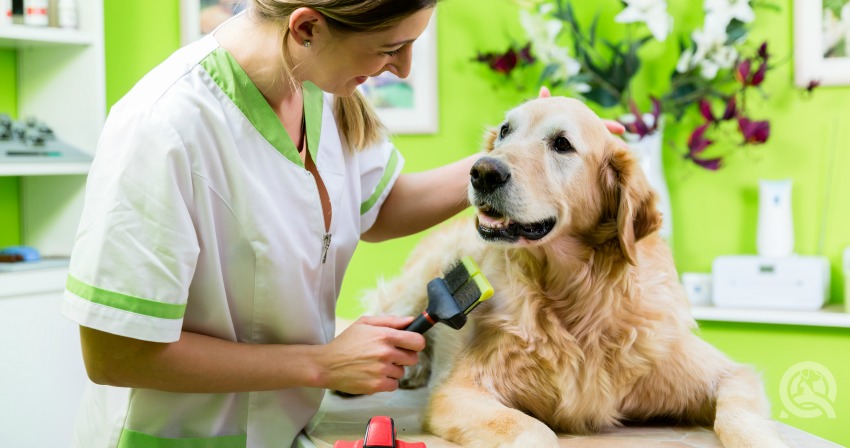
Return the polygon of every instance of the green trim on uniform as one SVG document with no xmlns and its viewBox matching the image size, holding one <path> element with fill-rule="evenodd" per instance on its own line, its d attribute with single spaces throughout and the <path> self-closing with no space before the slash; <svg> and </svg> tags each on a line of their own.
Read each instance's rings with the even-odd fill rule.
<svg viewBox="0 0 850 448">
<path fill-rule="evenodd" d="M 167 438 L 157 437 L 126 429 L 122 430 L 117 448 L 245 448 L 247 445 L 247 435 L 237 435 L 221 436 L 205 438 Z"/>
<path fill-rule="evenodd" d="M 314 84 L 310 82 L 305 82 L 302 86 L 302 90 L 304 98 L 304 111 L 306 123 L 307 142 L 308 148 L 314 161 L 317 162 L 318 151 L 321 133 L 321 128 L 324 100 L 323 91 Z"/>
<path fill-rule="evenodd" d="M 285 157 L 293 163 L 303 168 L 303 163 L 297 149 L 274 111 L 258 89 L 232 55 L 220 46 L 204 58 L 200 64 L 221 89 L 233 102 L 263 137 Z M 314 157 L 317 150 L 322 118 L 323 96 L 316 85 L 305 82 L 303 88 L 308 147 Z"/>
<path fill-rule="evenodd" d="M 68 274 L 66 289 L 76 295 L 88 301 L 109 307 L 147 316 L 165 319 L 180 319 L 184 316 L 186 305 L 166 303 L 132 296 L 95 287 L 87 284 Z"/>
<path fill-rule="evenodd" d="M 368 212 L 377 202 L 395 173 L 399 160 L 399 155 L 398 150 L 394 148 L 392 152 L 386 168 L 381 179 L 380 180 L 369 199 L 361 204 L 360 213 L 362 215 Z"/>
</svg>

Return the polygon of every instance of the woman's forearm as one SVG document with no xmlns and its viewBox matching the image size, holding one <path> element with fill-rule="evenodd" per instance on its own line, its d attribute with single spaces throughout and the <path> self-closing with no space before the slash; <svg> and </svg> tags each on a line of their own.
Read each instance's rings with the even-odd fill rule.
<svg viewBox="0 0 850 448">
<path fill-rule="evenodd" d="M 368 394 L 395 390 L 406 366 L 416 365 L 419 353 L 426 343 L 422 334 L 402 330 L 412 322 L 413 317 L 373 316 L 360 318 L 329 343 L 318 345 L 259 344 L 235 342 L 195 333 L 183 331 L 179 340 L 171 343 L 156 343 L 116 335 L 81 326 L 81 343 L 86 370 L 91 380 L 98 384 L 185 393 L 228 393 L 285 389 L 299 387 L 328 388 L 356 394 Z"/>
<path fill-rule="evenodd" d="M 444 221 L 468 207 L 467 190 L 469 179 L 469 172 L 473 164 L 481 155 L 475 154 L 448 165 L 424 172 L 405 174 L 400 176 L 383 205 L 374 226 L 362 237 L 366 241 L 375 242 L 410 235 L 429 228 Z"/>
<path fill-rule="evenodd" d="M 242 344 L 184 331 L 179 341 L 172 343 L 156 343 L 127 338 L 87 328 L 81 326 L 81 335 L 86 368 L 90 378 L 96 383 L 122 387 L 144 388 L 173 392 L 198 393 L 212 393 L 272 390 L 294 387 L 321 387 L 317 360 L 322 346 Z"/>
</svg>

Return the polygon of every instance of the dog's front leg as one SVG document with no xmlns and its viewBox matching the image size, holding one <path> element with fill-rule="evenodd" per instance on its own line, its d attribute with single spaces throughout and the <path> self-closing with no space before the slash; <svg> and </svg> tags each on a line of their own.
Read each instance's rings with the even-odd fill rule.
<svg viewBox="0 0 850 448">
<path fill-rule="evenodd" d="M 719 381 L 716 392 L 717 398 L 716 418 L 714 429 L 725 448 L 783 448 L 787 447 L 778 434 L 775 423 L 769 418 L 769 404 L 763 393 L 763 386 L 756 373 L 746 366 L 736 365 L 725 375 Z"/>
<path fill-rule="evenodd" d="M 457 366 L 445 382 L 433 391 L 425 418 L 424 425 L 427 430 L 445 439 L 469 448 L 555 448 L 559 446 L 556 434 L 542 422 L 516 409 L 508 407 L 503 404 L 481 386 L 474 384 L 471 374 L 462 366 Z"/>
</svg>

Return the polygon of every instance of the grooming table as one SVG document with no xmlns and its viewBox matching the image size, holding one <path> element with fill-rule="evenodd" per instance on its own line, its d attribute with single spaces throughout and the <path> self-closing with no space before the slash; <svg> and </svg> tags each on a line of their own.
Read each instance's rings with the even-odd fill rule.
<svg viewBox="0 0 850 448">
<path fill-rule="evenodd" d="M 398 439 L 408 442 L 424 442 L 428 448 L 459 447 L 430 434 L 423 433 L 421 426 L 421 412 L 427 399 L 427 388 L 415 390 L 407 390 L 350 398 L 344 398 L 328 392 L 325 397 L 319 412 L 307 428 L 307 435 L 299 438 L 294 445 L 299 448 L 331 448 L 336 440 L 354 440 L 363 439 L 367 422 L 372 416 L 382 415 L 391 417 L 394 421 Z M 573 436 L 563 435 L 560 442 L 562 447 L 603 448 L 628 448 L 651 447 L 684 448 L 723 448 L 710 428 L 695 427 L 645 426 L 641 427 L 629 426 L 592 436 Z M 840 446 L 781 423 L 777 423 L 779 431 L 790 448 L 841 448 Z"/>
</svg>

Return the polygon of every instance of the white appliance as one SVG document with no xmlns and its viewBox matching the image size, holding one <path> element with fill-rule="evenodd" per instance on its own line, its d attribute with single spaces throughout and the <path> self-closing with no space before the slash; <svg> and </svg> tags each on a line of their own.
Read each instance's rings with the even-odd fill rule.
<svg viewBox="0 0 850 448">
<path fill-rule="evenodd" d="M 761 257 L 763 256 L 737 255 L 733 256 L 720 256 L 713 261 L 712 276 L 713 304 L 718 307 L 792 310 L 811 311 L 820 309 L 827 302 L 830 282 L 829 262 L 826 257 L 817 256 Z"/>
<path fill-rule="evenodd" d="M 759 205 L 757 229 L 757 249 L 758 255 L 768 257 L 783 257 L 792 255 L 794 246 L 793 223 L 791 201 L 791 194 L 792 180 L 759 180 Z"/>
</svg>

